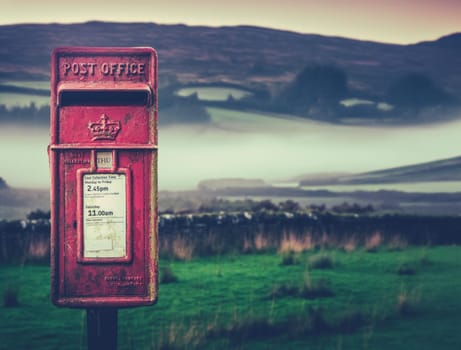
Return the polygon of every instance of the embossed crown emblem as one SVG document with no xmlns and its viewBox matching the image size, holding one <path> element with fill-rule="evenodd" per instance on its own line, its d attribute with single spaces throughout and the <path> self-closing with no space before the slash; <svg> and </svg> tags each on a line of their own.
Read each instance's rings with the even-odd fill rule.
<svg viewBox="0 0 461 350">
<path fill-rule="evenodd" d="M 104 114 L 102 114 L 99 121 L 95 122 L 88 122 L 88 128 L 93 141 L 96 140 L 114 140 L 121 128 L 121 125 L 119 121 L 110 120 L 108 116 Z"/>
</svg>

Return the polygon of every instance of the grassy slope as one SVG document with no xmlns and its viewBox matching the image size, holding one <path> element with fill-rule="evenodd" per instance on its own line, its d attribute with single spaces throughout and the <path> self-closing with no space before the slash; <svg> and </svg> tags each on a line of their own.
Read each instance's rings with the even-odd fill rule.
<svg viewBox="0 0 461 350">
<path fill-rule="evenodd" d="M 336 348 L 343 349 L 454 349 L 460 342 L 459 329 L 461 310 L 458 298 L 461 292 L 461 283 L 458 277 L 461 264 L 458 247 L 439 247 L 435 248 L 413 248 L 403 251 L 384 251 L 376 253 L 358 251 L 351 253 L 329 252 L 335 263 L 335 268 L 330 270 L 307 270 L 306 262 L 311 252 L 300 256 L 300 265 L 280 266 L 280 256 L 273 254 L 215 257 L 187 262 L 169 262 L 179 280 L 177 284 L 160 285 L 160 299 L 155 307 L 128 309 L 119 311 L 119 349 L 149 349 L 153 345 L 167 345 L 181 347 L 186 343 L 189 347 L 229 349 L 238 347 L 250 349 L 280 346 L 284 348 L 315 349 Z M 49 268 L 44 266 L 10 267 L 1 266 L 0 271 L 0 284 L 4 290 L 9 284 L 19 287 L 20 308 L 0 308 L 0 349 L 16 348 L 65 349 L 85 348 L 85 311 L 54 308 L 49 301 Z M 373 316 L 374 322 L 350 333 L 334 331 L 314 336 L 288 335 L 290 331 L 278 336 L 262 333 L 261 337 L 255 337 L 254 330 L 235 335 L 233 339 L 222 337 L 203 339 L 206 329 L 223 330 L 257 320 L 268 320 L 275 325 L 280 324 L 294 315 L 301 316 L 307 314 L 309 306 L 321 307 L 327 319 L 338 318 L 341 313 L 360 310 Z M 286 284 L 301 285 L 307 272 L 311 280 L 322 278 L 329 281 L 336 296 L 329 298 L 309 300 L 294 297 L 267 298 L 275 285 Z M 402 315 L 395 311 L 398 296 L 404 290 L 417 301 L 414 314 Z M 404 262 L 412 264 L 417 274 L 408 276 L 396 274 L 398 267 Z M 168 262 L 162 260 L 161 265 L 165 266 Z"/>
</svg>

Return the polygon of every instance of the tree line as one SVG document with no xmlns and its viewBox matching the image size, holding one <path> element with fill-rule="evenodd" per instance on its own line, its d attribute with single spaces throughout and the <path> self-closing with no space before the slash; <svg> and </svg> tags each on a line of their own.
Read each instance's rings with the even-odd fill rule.
<svg viewBox="0 0 461 350">
<path fill-rule="evenodd" d="M 196 93 L 187 97 L 178 97 L 174 92 L 185 86 L 176 83 L 163 90 L 161 96 L 162 105 L 164 109 L 162 115 L 167 115 L 164 121 L 171 122 L 207 122 L 210 118 L 204 107 L 211 106 L 241 110 L 257 110 L 295 115 L 303 117 L 332 121 L 339 121 L 344 118 L 384 118 L 388 117 L 399 118 L 403 121 L 411 121 L 426 113 L 432 118 L 436 117 L 435 112 L 452 107 L 459 107 L 460 103 L 459 99 L 448 92 L 432 78 L 425 74 L 412 72 L 404 74 L 389 82 L 388 87 L 384 94 L 378 95 L 371 92 L 360 92 L 351 88 L 347 74 L 344 70 L 337 66 L 329 65 L 312 65 L 307 66 L 289 83 L 272 92 L 262 89 L 240 99 L 235 99 L 230 94 L 226 101 L 200 101 Z M 361 98 L 371 102 L 347 106 L 339 103 L 347 98 Z M 377 108 L 377 102 L 385 102 L 390 108 Z"/>
<path fill-rule="evenodd" d="M 0 122 L 5 122 L 26 123 L 31 123 L 39 125 L 49 125 L 50 115 L 50 105 L 37 106 L 34 102 L 30 102 L 29 106 L 16 106 L 9 108 L 4 104 L 0 104 Z"/>
<path fill-rule="evenodd" d="M 263 89 L 256 90 L 241 99 L 235 99 L 230 95 L 226 101 L 200 101 L 196 93 L 186 97 L 179 96 L 175 93 L 183 86 L 176 81 L 160 88 L 159 93 L 160 104 L 159 108 L 162 118 L 159 119 L 160 124 L 175 123 L 203 123 L 210 122 L 211 118 L 206 109 L 207 105 L 235 109 L 250 109 L 291 114 L 311 118 L 335 121 L 344 118 L 384 117 L 390 115 L 410 120 L 416 118 L 420 112 L 430 109 L 459 106 L 460 102 L 458 98 L 449 93 L 430 77 L 422 73 L 407 73 L 390 82 L 387 90 L 383 96 L 370 95 L 369 99 L 376 99 L 387 103 L 392 106 L 392 110 L 381 110 L 377 108 L 375 103 L 365 104 L 358 104 L 354 106 L 344 106 L 339 102 L 345 99 L 364 95 L 350 88 L 347 73 L 339 67 L 331 65 L 307 65 L 292 81 L 273 93 Z M 0 104 L 0 121 L 31 122 L 38 124 L 49 124 L 50 106 L 38 106 L 32 102 L 27 106 L 17 106 L 10 108 Z"/>
<path fill-rule="evenodd" d="M 384 96 L 373 96 L 369 99 L 378 99 L 392 106 L 392 111 L 378 110 L 374 104 L 365 104 L 349 107 L 342 106 L 339 102 L 344 99 L 362 95 L 351 89 L 348 83 L 347 73 L 337 66 L 325 65 L 308 65 L 296 76 L 294 80 L 283 89 L 273 99 L 274 104 L 280 109 L 288 113 L 304 116 L 336 119 L 334 118 L 368 116 L 375 117 L 383 116 L 390 113 L 394 116 L 404 116 L 411 117 L 416 116 L 419 112 L 427 108 L 459 105 L 459 100 L 428 76 L 422 73 L 407 73 L 390 82 Z M 411 116 L 406 112 L 413 112 Z"/>
</svg>

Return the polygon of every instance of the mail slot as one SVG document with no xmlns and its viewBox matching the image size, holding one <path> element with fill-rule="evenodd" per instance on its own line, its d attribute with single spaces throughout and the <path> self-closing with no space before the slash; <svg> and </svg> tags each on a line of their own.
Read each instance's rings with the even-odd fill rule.
<svg viewBox="0 0 461 350">
<path fill-rule="evenodd" d="M 154 304 L 157 298 L 157 264 L 158 258 L 157 201 L 157 56 L 152 48 L 79 48 L 58 48 L 53 51 L 51 63 L 51 117 L 49 153 L 51 180 L 51 297 L 54 305 L 70 307 L 126 307 Z"/>
</svg>

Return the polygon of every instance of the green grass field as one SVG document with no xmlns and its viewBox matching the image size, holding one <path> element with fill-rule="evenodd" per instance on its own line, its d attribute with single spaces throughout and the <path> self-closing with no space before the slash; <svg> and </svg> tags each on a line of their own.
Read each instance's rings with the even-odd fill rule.
<svg viewBox="0 0 461 350">
<path fill-rule="evenodd" d="M 177 278 L 177 283 L 160 284 L 159 297 L 157 306 L 119 310 L 119 349 L 265 349 L 269 348 L 304 349 L 456 349 L 461 343 L 461 310 L 460 247 L 414 247 L 401 250 L 379 249 L 376 253 L 364 250 L 344 251 L 313 251 L 285 256 L 275 253 L 247 255 L 219 256 L 182 261 L 161 261 L 160 266 L 163 275 L 167 266 Z M 49 266 L 0 266 L 0 285 L 4 299 L 8 294 L 17 295 L 19 304 L 15 307 L 0 306 L 0 349 L 86 349 L 86 314 L 84 310 L 55 308 L 49 300 Z"/>
</svg>

